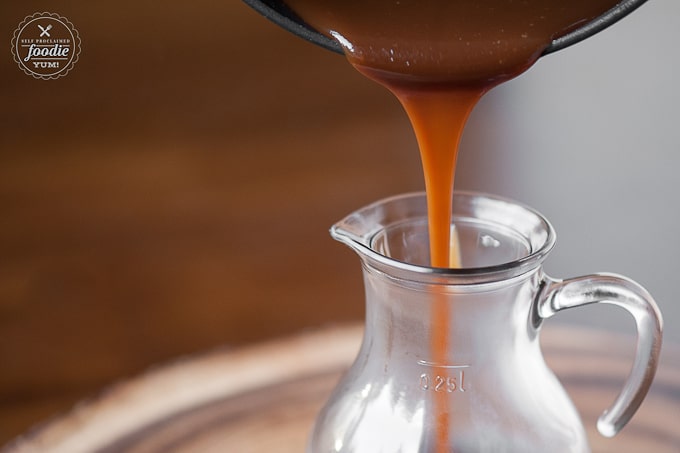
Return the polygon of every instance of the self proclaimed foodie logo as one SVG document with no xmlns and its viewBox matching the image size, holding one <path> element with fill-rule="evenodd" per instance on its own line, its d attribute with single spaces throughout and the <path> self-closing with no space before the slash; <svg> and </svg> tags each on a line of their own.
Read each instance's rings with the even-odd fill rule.
<svg viewBox="0 0 680 453">
<path fill-rule="evenodd" d="M 54 13 L 42 12 L 27 16 L 19 25 L 15 31 L 12 40 L 12 53 L 15 60 L 24 73 L 37 79 L 48 80 L 65 76 L 74 66 L 78 59 L 81 49 L 81 42 L 78 32 L 69 20 Z"/>
</svg>

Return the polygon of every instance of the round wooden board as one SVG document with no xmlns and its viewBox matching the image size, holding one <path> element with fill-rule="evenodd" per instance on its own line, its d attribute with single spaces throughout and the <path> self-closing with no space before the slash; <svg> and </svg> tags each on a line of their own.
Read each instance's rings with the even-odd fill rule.
<svg viewBox="0 0 680 453">
<path fill-rule="evenodd" d="M 4 448 L 5 452 L 226 452 L 302 452 L 315 415 L 342 373 L 355 357 L 361 338 L 361 326 L 349 326 L 302 334 L 295 337 L 236 350 L 220 350 L 165 366 L 112 388 L 94 400 L 83 403 L 70 412 L 31 431 Z M 631 423 L 614 439 L 601 438 L 595 430 L 595 422 L 600 412 L 611 403 L 629 370 L 634 342 L 628 337 L 594 331 L 548 326 L 542 334 L 542 343 L 546 359 L 563 382 L 581 412 L 594 452 L 642 452 L 651 453 L 680 452 L 680 353 L 676 347 L 666 345 L 655 382 L 647 398 Z"/>
</svg>

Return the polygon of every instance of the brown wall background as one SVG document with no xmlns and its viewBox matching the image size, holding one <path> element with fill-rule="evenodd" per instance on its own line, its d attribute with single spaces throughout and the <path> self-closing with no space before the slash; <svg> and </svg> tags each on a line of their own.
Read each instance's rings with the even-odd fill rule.
<svg viewBox="0 0 680 453">
<path fill-rule="evenodd" d="M 359 260 L 328 236 L 329 226 L 354 209 L 383 196 L 422 188 L 419 160 L 405 116 L 388 93 L 356 74 L 343 58 L 303 42 L 272 25 L 239 1 L 85 2 L 64 1 L 1 2 L 0 7 L 0 102 L 0 443 L 120 379 L 132 376 L 157 363 L 225 345 L 232 346 L 362 317 L 364 308 Z M 52 11 L 68 18 L 80 33 L 83 51 L 73 71 L 59 80 L 38 81 L 21 72 L 9 52 L 12 33 L 25 16 L 38 11 Z"/>
</svg>

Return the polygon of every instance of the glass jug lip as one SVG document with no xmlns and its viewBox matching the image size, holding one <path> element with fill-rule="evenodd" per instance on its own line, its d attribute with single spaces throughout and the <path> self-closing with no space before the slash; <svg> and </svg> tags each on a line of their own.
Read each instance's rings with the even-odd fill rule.
<svg viewBox="0 0 680 453">
<path fill-rule="evenodd" d="M 453 223 L 458 218 L 471 215 L 481 216 L 479 219 L 508 226 L 520 233 L 530 246 L 527 254 L 511 261 L 486 266 L 455 268 L 439 268 L 405 262 L 385 255 L 374 249 L 373 244 L 375 237 L 392 225 L 397 224 L 411 218 L 426 216 L 426 200 L 424 192 L 415 192 L 392 196 L 375 202 L 357 210 L 332 226 L 330 233 L 333 238 L 347 245 L 358 253 L 365 263 L 394 278 L 416 282 L 451 285 L 472 285 L 502 281 L 524 274 L 538 267 L 553 248 L 556 240 L 555 230 L 546 218 L 534 209 L 508 198 L 473 191 L 455 191 L 453 197 Z"/>
</svg>

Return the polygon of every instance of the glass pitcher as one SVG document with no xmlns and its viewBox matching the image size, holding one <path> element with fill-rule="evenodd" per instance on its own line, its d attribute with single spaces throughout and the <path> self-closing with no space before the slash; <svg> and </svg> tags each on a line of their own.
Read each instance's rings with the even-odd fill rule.
<svg viewBox="0 0 680 453">
<path fill-rule="evenodd" d="M 555 243 L 555 233 L 548 221 L 534 210 L 504 199 L 473 193 L 455 193 L 453 203 L 452 234 L 456 239 L 462 265 L 459 269 L 430 268 L 425 194 L 416 193 L 393 197 L 360 209 L 332 227 L 331 236 L 353 248 L 361 257 L 366 295 L 365 334 L 357 359 L 341 380 L 317 419 L 307 447 L 308 453 L 347 452 L 385 453 L 390 452 L 588 452 L 589 448 L 582 423 L 567 394 L 543 360 L 538 340 L 543 320 L 564 309 L 595 303 L 611 303 L 629 311 L 637 323 L 637 351 L 632 370 L 618 398 L 598 420 L 598 429 L 604 436 L 613 436 L 628 422 L 646 395 L 655 372 L 661 344 L 662 319 L 654 300 L 641 286 L 625 278 L 609 274 L 598 274 L 561 281 L 545 276 L 541 265 Z M 445 304 L 448 325 L 444 357 L 433 357 L 431 335 L 437 305 Z"/>
</svg>

